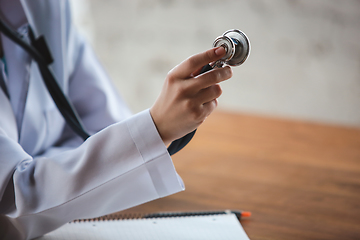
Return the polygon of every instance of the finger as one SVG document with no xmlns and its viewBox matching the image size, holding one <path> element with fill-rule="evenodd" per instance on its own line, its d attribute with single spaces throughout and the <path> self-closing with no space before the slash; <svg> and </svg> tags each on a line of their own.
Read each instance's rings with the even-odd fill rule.
<svg viewBox="0 0 360 240">
<path fill-rule="evenodd" d="M 213 85 L 229 79 L 232 77 L 232 70 L 229 66 L 225 66 L 227 67 L 215 69 L 205 73 L 197 77 L 196 76 L 196 81 L 192 81 L 191 84 L 193 84 L 193 88 L 196 90 L 207 88 Z"/>
<path fill-rule="evenodd" d="M 224 56 L 226 52 L 224 48 L 222 47 L 216 47 L 218 48 L 213 48 L 202 53 L 197 54 L 190 57 L 184 61 L 174 68 L 172 72 L 173 72 L 178 78 L 183 79 L 189 78 L 192 74 L 200 69 L 205 65 L 220 59 Z"/>
<path fill-rule="evenodd" d="M 205 119 L 205 118 L 209 116 L 215 109 L 217 107 L 218 103 L 217 99 L 214 99 L 208 102 L 203 104 L 202 106 L 205 116 L 204 121 Z"/>
<path fill-rule="evenodd" d="M 221 96 L 222 92 L 221 86 L 218 84 L 216 84 L 204 89 L 203 89 L 198 93 L 197 100 L 199 104 L 204 104 L 210 102 L 215 99 L 216 99 Z"/>
<path fill-rule="evenodd" d="M 212 70 L 214 68 L 211 66 L 211 62 L 210 64 L 206 64 L 206 65 L 200 68 L 191 74 L 191 77 L 195 77 L 208 71 Z"/>
</svg>

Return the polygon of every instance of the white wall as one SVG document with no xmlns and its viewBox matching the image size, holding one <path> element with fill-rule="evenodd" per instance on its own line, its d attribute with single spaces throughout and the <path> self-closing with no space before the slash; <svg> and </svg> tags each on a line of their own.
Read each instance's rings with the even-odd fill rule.
<svg viewBox="0 0 360 240">
<path fill-rule="evenodd" d="M 190 55 L 205 50 L 211 46 L 214 39 L 228 29 L 239 28 L 249 36 L 252 46 L 252 51 L 248 60 L 241 66 L 234 68 L 234 78 L 222 84 L 223 94 L 219 100 L 219 108 L 235 111 L 345 125 L 360 127 L 360 1 L 350 0 L 316 0 L 312 1 L 256 0 L 135 0 L 128 1 L 122 0 L 73 0 L 77 24 L 89 37 L 102 62 L 124 97 L 134 112 L 150 107 L 158 95 L 167 72 L 174 66 Z"/>
</svg>

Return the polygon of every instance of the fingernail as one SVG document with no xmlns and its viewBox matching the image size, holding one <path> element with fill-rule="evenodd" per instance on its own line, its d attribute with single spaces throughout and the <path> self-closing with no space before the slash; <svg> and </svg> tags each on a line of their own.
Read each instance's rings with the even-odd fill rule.
<svg viewBox="0 0 360 240">
<path fill-rule="evenodd" d="M 225 49 L 223 47 L 219 47 L 219 48 L 215 50 L 215 54 L 219 56 L 223 55 L 225 53 Z"/>
</svg>

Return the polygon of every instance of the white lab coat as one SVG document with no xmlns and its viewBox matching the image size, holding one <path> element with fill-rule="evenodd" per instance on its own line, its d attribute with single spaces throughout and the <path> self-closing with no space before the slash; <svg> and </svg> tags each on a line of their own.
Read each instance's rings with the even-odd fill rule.
<svg viewBox="0 0 360 240">
<path fill-rule="evenodd" d="M 184 190 L 183 184 L 176 172 L 167 150 L 158 133 L 148 110 L 131 116 L 129 111 L 117 93 L 88 45 L 77 33 L 72 25 L 68 0 L 21 0 L 22 10 L 15 14 L 24 14 L 37 36 L 44 35 L 55 60 L 51 67 L 61 87 L 78 111 L 87 130 L 93 134 L 85 143 L 68 128 L 53 102 L 43 83 L 36 63 L 29 58 L 25 52 L 2 34 L 1 36 L 7 65 L 7 85 L 10 96 L 10 101 L 0 87 L 0 239 L 29 239 L 40 236 L 59 227 L 69 221 L 80 218 L 90 218 L 118 211 Z M 9 7 L 14 0 L 1 2 L 1 7 Z"/>
</svg>

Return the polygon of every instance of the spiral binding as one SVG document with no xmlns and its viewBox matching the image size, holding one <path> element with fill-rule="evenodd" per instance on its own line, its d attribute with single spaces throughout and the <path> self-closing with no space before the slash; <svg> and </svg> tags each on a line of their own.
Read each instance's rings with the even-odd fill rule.
<svg viewBox="0 0 360 240">
<path fill-rule="evenodd" d="M 91 222 L 102 221 L 123 220 L 139 219 L 160 218 L 183 217 L 202 216 L 209 215 L 234 214 L 235 214 L 238 219 L 240 220 L 241 216 L 241 212 L 236 210 L 224 210 L 222 211 L 206 211 L 184 212 L 170 212 L 148 213 L 116 213 L 95 218 L 85 219 L 79 219 L 72 221 L 73 223 L 80 222 Z"/>
<path fill-rule="evenodd" d="M 99 217 L 95 218 L 83 219 L 77 219 L 72 221 L 72 223 L 83 222 L 88 222 L 105 221 L 120 220 L 139 219 L 140 219 L 147 215 L 146 214 L 138 213 L 133 213 L 129 214 L 123 213 L 116 213 L 112 214 L 106 215 Z"/>
</svg>

